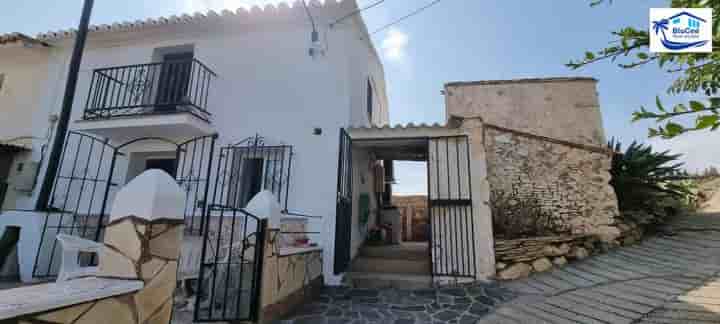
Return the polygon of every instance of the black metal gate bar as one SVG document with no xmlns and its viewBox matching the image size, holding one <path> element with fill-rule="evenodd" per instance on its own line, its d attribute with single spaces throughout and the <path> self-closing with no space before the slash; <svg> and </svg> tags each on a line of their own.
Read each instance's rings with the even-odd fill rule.
<svg viewBox="0 0 720 324">
<path fill-rule="evenodd" d="M 465 277 L 475 277 L 477 264 L 475 252 L 475 240 L 472 204 L 472 193 L 470 167 L 470 150 L 467 136 L 452 136 L 448 137 L 429 138 L 428 143 L 428 212 L 430 216 L 431 250 L 433 268 L 432 273 L 436 276 Z"/>
<path fill-rule="evenodd" d="M 184 208 L 185 230 L 186 234 L 193 235 L 201 235 L 206 224 L 205 220 L 206 216 L 207 202 L 209 198 L 209 191 L 211 172 L 214 158 L 216 142 L 218 135 L 215 134 L 192 139 L 188 141 L 178 144 L 176 154 L 176 172 L 175 177 L 178 183 L 186 191 L 186 202 Z"/>
<path fill-rule="evenodd" d="M 113 162 L 107 169 L 105 156 L 116 155 L 117 149 L 108 143 L 107 139 L 102 139 L 76 131 L 70 131 L 66 137 L 63 151 L 60 158 L 60 164 L 57 175 L 54 181 L 48 206 L 45 206 L 46 216 L 41 237 L 40 245 L 37 252 L 33 272 L 34 276 L 40 278 L 56 277 L 60 263 L 57 259 L 59 247 L 55 238 L 59 234 L 79 235 L 87 239 L 98 240 L 101 236 L 106 218 L 104 200 L 98 211 L 95 201 L 98 196 L 104 199 L 108 196 L 113 185 L 112 177 Z M 95 257 L 84 256 L 79 261 L 81 265 L 91 265 L 96 263 Z M 99 192 L 98 187 L 103 188 Z"/>
<path fill-rule="evenodd" d="M 248 187 L 239 187 L 232 183 L 225 183 L 230 190 L 240 190 L 236 196 L 234 191 L 225 197 L 228 201 L 213 202 L 217 205 L 241 208 L 253 197 L 257 190 L 266 190 L 273 193 L 278 203 L 286 210 L 289 197 L 292 159 L 294 154 L 292 145 L 282 144 L 267 144 L 265 138 L 259 135 L 255 135 L 239 142 L 222 148 L 220 159 L 230 164 L 217 172 L 235 172 L 231 180 L 240 184 L 254 182 L 257 187 L 248 191 Z M 243 169 L 250 160 L 256 160 L 261 166 L 261 174 L 245 174 Z"/>
<path fill-rule="evenodd" d="M 352 141 L 349 135 L 344 129 L 340 129 L 339 149 L 338 158 L 338 174 L 337 187 L 336 210 L 336 220 L 335 243 L 334 251 L 335 255 L 334 260 L 334 273 L 339 274 L 344 272 L 348 269 L 351 259 L 352 215 L 352 187 L 353 183 L 352 162 Z"/>
<path fill-rule="evenodd" d="M 234 144 L 220 148 L 216 167 L 212 196 L 209 200 L 205 211 L 200 269 L 195 312 L 194 316 L 196 321 L 206 322 L 225 321 L 250 321 L 257 320 L 261 279 L 263 253 L 267 222 L 246 211 L 243 207 L 262 189 L 273 193 L 279 204 L 287 204 L 289 192 L 290 166 L 292 162 L 292 146 L 281 144 L 267 144 L 264 137 L 257 135 Z"/>
<path fill-rule="evenodd" d="M 121 150 L 133 144 L 145 141 L 159 141 L 170 145 L 176 149 L 176 158 L 184 160 L 179 166 L 190 160 L 190 168 L 181 168 L 176 171 L 176 179 L 180 185 L 188 188 L 186 200 L 185 219 L 190 223 L 187 229 L 189 233 L 200 233 L 206 209 L 206 203 L 216 135 L 198 137 L 179 144 L 165 138 L 149 137 L 137 138 L 117 146 L 110 145 L 108 140 L 71 130 L 66 138 L 57 175 L 54 181 L 48 206 L 45 206 L 46 216 L 41 236 L 41 240 L 34 264 L 33 276 L 39 278 L 49 278 L 57 276 L 60 264 L 56 235 L 61 234 L 78 235 L 86 239 L 98 241 L 102 240 L 104 227 L 108 217 L 107 210 L 114 197 L 118 185 L 114 179 L 118 158 L 125 155 Z M 84 266 L 96 265 L 96 256 L 81 256 L 80 264 Z M 199 222 L 195 222 L 196 218 L 200 218 Z M 102 200 L 98 205 L 97 200 Z"/>
</svg>

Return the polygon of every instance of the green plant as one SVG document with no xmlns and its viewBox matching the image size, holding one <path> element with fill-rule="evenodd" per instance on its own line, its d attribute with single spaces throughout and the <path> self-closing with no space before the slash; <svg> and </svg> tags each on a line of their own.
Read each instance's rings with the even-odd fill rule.
<svg viewBox="0 0 720 324">
<path fill-rule="evenodd" d="M 368 230 L 368 232 L 366 242 L 367 245 L 380 245 L 384 244 L 384 241 L 382 228 L 378 227 L 373 227 Z"/>
<path fill-rule="evenodd" d="M 681 154 L 672 154 L 668 151 L 660 152 L 655 152 L 650 145 L 645 145 L 634 142 L 623 152 L 621 143 L 613 139 L 608 144 L 609 148 L 613 150 L 612 167 L 610 171 L 612 178 L 610 182 L 615 191 L 618 201 L 620 211 L 625 214 L 630 211 L 642 211 L 660 218 L 676 212 L 667 208 L 676 209 L 678 204 L 686 201 L 690 203 L 696 197 L 691 184 L 686 181 L 687 176 L 682 167 L 683 163 L 677 162 Z"/>
<path fill-rule="evenodd" d="M 713 53 L 654 53 L 649 51 L 649 33 L 647 27 L 623 27 L 611 34 L 616 38 L 609 46 L 597 51 L 587 51 L 582 59 L 565 64 L 572 69 L 577 69 L 596 62 L 608 60 L 615 62 L 622 59 L 618 66 L 624 69 L 632 69 L 652 63 L 657 64 L 658 68 L 674 77 L 667 90 L 667 95 L 691 95 L 699 99 L 669 107 L 663 106 L 660 97 L 656 97 L 656 109 L 648 109 L 641 107 L 633 113 L 633 120 L 653 120 L 664 125 L 649 129 L 649 135 L 671 138 L 687 132 L 708 129 L 713 131 L 720 128 L 720 98 L 717 94 L 720 90 L 720 52 L 718 48 L 720 41 L 720 0 L 671 0 L 668 5 L 675 8 L 713 8 L 712 22 Z M 679 122 L 677 117 L 690 116 L 695 117 L 693 122 L 689 124 Z M 612 0 L 592 0 L 590 5 L 594 6 L 604 2 L 612 3 Z"/>
<path fill-rule="evenodd" d="M 551 213 L 543 209 L 539 200 L 535 197 L 527 197 L 519 198 L 500 190 L 492 190 L 490 196 L 490 202 L 493 220 L 493 230 L 496 236 L 505 239 L 511 239 L 542 236 L 557 234 L 556 228 L 553 225 Z"/>
</svg>

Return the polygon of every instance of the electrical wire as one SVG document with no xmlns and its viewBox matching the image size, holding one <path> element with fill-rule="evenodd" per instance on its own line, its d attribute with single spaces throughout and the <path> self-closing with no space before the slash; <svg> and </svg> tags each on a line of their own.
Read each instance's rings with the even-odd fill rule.
<svg viewBox="0 0 720 324">
<path fill-rule="evenodd" d="M 412 17 L 436 5 L 442 1 L 443 0 L 436 0 L 414 11 L 409 14 L 398 19 L 381 27 L 370 33 L 370 36 L 373 36 L 378 33 L 392 26 Z"/>
<path fill-rule="evenodd" d="M 358 9 L 357 9 L 338 19 L 334 21 L 329 24 L 329 27 L 332 28 L 337 24 L 346 19 L 356 15 L 366 10 L 370 9 L 379 5 L 386 1 L 387 0 L 379 0 L 365 7 Z"/>
<path fill-rule="evenodd" d="M 311 22 L 313 30 L 313 32 L 317 32 L 316 24 L 314 18 L 311 13 L 309 9 L 305 0 L 303 0 L 301 1 L 308 16 Z"/>
</svg>

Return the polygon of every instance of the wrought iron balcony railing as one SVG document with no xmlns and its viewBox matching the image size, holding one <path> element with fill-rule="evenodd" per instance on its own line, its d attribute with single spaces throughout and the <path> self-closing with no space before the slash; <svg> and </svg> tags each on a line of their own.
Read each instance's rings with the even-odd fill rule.
<svg viewBox="0 0 720 324">
<path fill-rule="evenodd" d="M 90 88 L 83 117 L 84 120 L 106 119 L 116 117 L 155 114 L 165 114 L 181 112 L 189 112 L 202 119 L 209 121 L 210 113 L 207 109 L 211 81 L 217 75 L 197 59 L 187 60 L 167 61 L 156 63 L 123 66 L 95 69 L 91 81 Z"/>
</svg>

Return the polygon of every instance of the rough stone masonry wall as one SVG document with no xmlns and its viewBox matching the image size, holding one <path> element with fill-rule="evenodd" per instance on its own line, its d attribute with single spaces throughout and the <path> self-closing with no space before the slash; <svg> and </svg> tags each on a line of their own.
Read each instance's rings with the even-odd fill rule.
<svg viewBox="0 0 720 324">
<path fill-rule="evenodd" d="M 317 296 L 323 281 L 322 276 L 322 250 L 315 250 L 287 255 L 283 255 L 280 239 L 281 235 L 277 229 L 269 230 L 265 242 L 263 266 L 262 292 L 261 297 L 262 301 L 261 322 L 269 323 L 282 317 Z"/>
<path fill-rule="evenodd" d="M 486 124 L 484 138 L 487 158 L 488 178 L 491 190 L 500 190 L 521 199 L 531 197 L 538 198 L 543 208 L 551 213 L 555 225 L 574 234 L 596 233 L 604 240 L 614 240 L 618 230 L 611 226 L 619 212 L 614 191 L 609 184 L 610 178 L 611 157 L 600 148 L 588 147 L 510 130 Z"/>
</svg>

